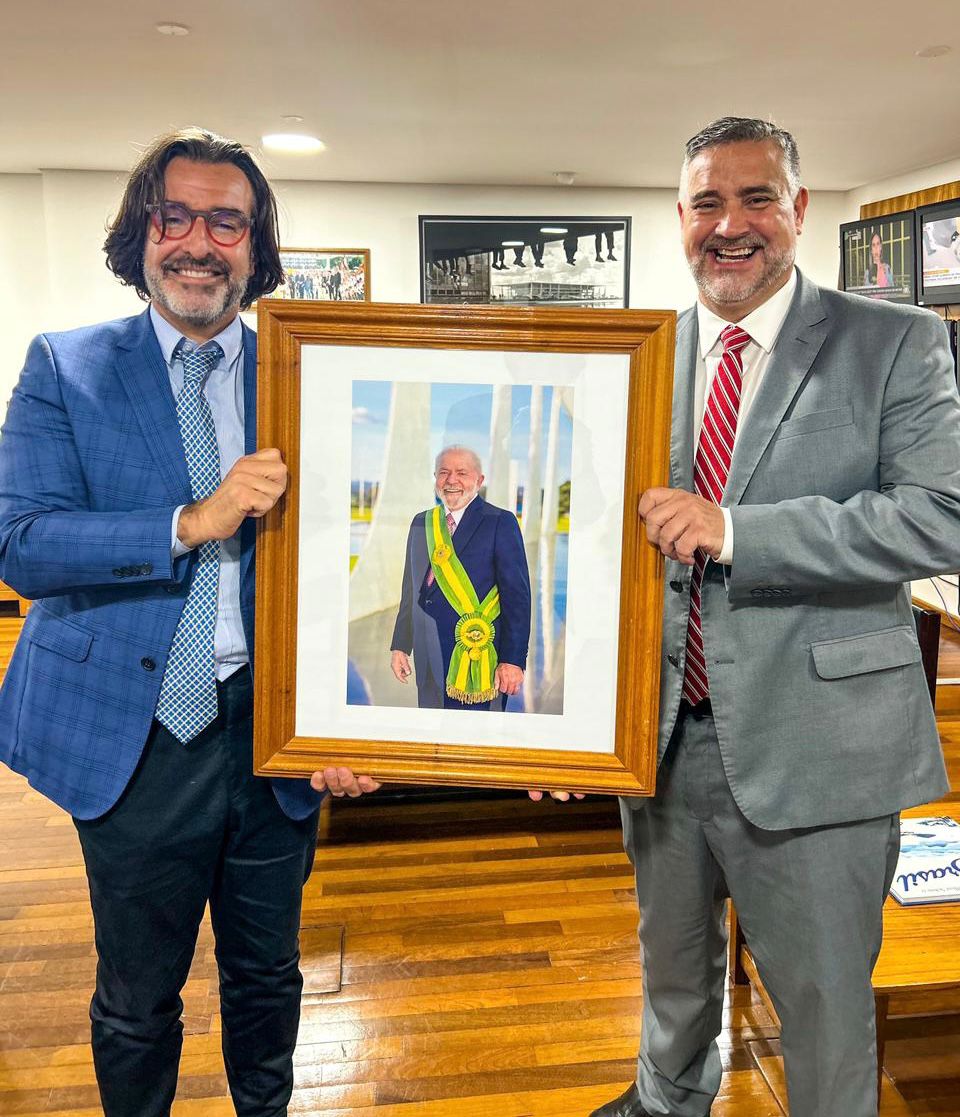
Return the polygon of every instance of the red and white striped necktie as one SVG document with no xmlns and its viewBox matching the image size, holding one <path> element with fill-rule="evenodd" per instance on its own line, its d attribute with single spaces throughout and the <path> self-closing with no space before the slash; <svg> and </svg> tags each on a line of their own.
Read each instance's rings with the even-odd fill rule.
<svg viewBox="0 0 960 1117">
<path fill-rule="evenodd" d="M 738 419 L 743 375 L 742 350 L 751 340 L 750 335 L 738 326 L 729 324 L 720 334 L 723 347 L 720 362 L 712 383 L 706 406 L 694 463 L 694 486 L 696 494 L 718 505 L 722 499 L 730 468 Z M 707 555 L 699 548 L 696 552 L 690 591 L 691 596 L 686 651 L 683 696 L 692 706 L 709 697 L 709 684 L 701 628 L 701 591 Z"/>
</svg>

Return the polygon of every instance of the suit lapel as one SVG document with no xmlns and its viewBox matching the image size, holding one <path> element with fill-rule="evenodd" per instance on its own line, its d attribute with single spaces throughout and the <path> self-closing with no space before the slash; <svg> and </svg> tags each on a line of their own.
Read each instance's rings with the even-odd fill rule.
<svg viewBox="0 0 960 1117">
<path fill-rule="evenodd" d="M 117 348 L 117 366 L 119 378 L 130 402 L 147 444 L 156 462 L 159 476 L 167 488 L 172 504 L 188 503 L 192 498 L 190 483 L 168 370 L 149 317 L 149 310 L 131 321 Z"/>
<path fill-rule="evenodd" d="M 686 312 L 678 321 L 676 347 L 671 438 L 671 485 L 676 488 L 693 491 L 693 460 L 694 456 L 693 433 L 693 411 L 699 338 L 697 315 L 695 308 Z"/>
<path fill-rule="evenodd" d="M 478 495 L 466 508 L 453 536 L 454 549 L 461 558 L 481 521 L 487 504 Z"/>
<path fill-rule="evenodd" d="M 730 506 L 739 502 L 756 469 L 759 462 L 811 367 L 826 337 L 827 322 L 816 287 L 798 273 L 798 286 L 755 399 L 751 407 L 744 427 L 735 447 L 723 503 Z"/>
</svg>

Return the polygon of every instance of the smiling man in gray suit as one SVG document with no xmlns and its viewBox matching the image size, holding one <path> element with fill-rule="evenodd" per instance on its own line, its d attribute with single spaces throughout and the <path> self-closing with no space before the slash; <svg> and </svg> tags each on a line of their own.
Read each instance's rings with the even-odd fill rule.
<svg viewBox="0 0 960 1117">
<path fill-rule="evenodd" d="M 764 121 L 724 118 L 699 133 L 687 145 L 678 201 L 684 248 L 699 289 L 699 302 L 678 321 L 670 487 L 646 491 L 639 504 L 649 540 L 666 555 L 659 775 L 655 798 L 622 802 L 625 844 L 636 869 L 644 960 L 644 1009 L 637 1081 L 624 1095 L 598 1109 L 593 1117 L 705 1117 L 721 1081 L 720 1033 L 725 971 L 725 900 L 732 896 L 758 968 L 780 1016 L 790 1110 L 794 1117 L 876 1117 L 875 1011 L 869 979 L 881 942 L 881 911 L 899 852 L 899 809 L 939 797 L 948 787 L 904 582 L 957 567 L 960 550 L 960 411 L 944 325 L 931 313 L 820 289 L 793 268 L 807 202 L 792 136 Z"/>
</svg>

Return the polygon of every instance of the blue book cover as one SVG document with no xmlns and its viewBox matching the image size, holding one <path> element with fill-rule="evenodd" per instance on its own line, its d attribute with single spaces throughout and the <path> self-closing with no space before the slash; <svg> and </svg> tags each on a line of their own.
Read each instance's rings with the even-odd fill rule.
<svg viewBox="0 0 960 1117">
<path fill-rule="evenodd" d="M 891 890 L 892 897 L 903 905 L 934 903 L 960 900 L 960 824 L 950 817 L 901 818 L 901 850 Z"/>
</svg>

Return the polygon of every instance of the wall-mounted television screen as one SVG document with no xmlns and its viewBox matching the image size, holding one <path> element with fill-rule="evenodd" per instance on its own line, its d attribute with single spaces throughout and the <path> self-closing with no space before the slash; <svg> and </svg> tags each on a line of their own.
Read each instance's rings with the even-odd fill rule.
<svg viewBox="0 0 960 1117">
<path fill-rule="evenodd" d="M 840 225 L 841 289 L 876 299 L 901 303 L 916 303 L 914 229 L 914 211 L 910 210 Z"/>
<path fill-rule="evenodd" d="M 939 306 L 960 303 L 960 198 L 942 203 L 917 209 L 917 242 L 918 302 L 925 306 Z"/>
</svg>

